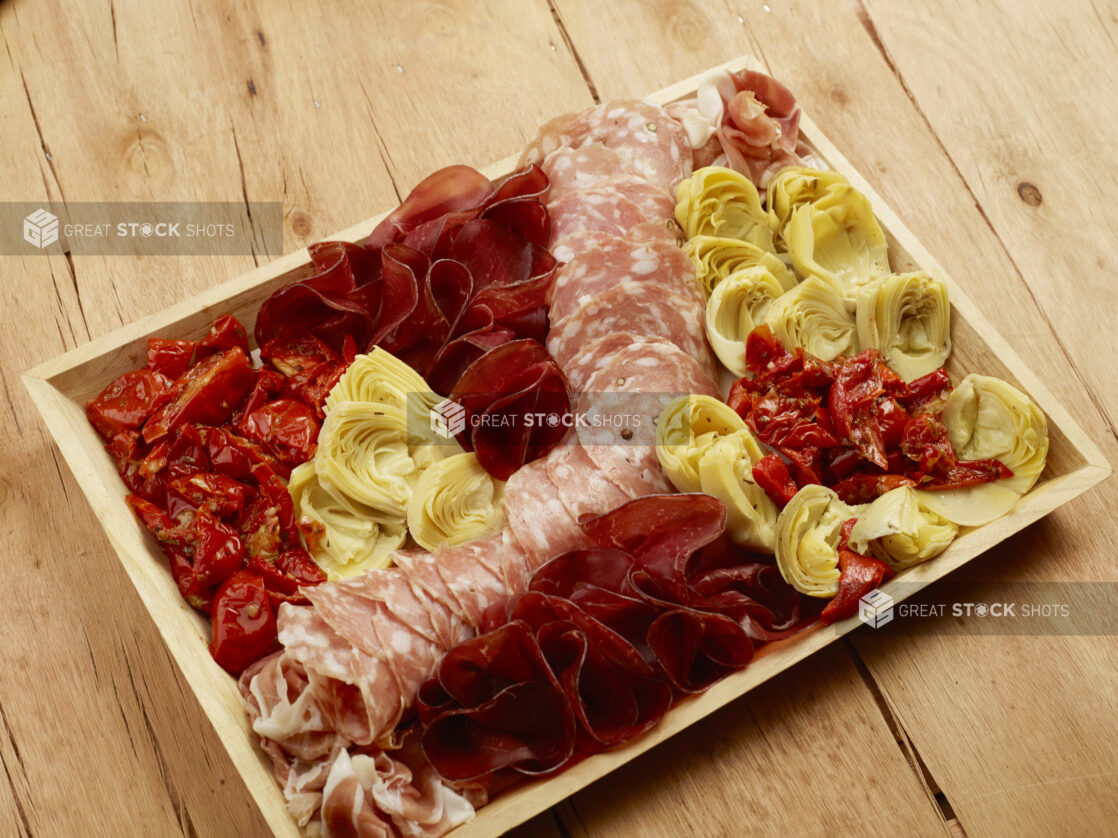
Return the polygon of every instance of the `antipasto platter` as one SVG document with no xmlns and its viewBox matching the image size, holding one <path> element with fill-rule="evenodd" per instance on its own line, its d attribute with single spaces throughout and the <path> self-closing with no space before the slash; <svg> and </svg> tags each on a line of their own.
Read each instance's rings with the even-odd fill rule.
<svg viewBox="0 0 1118 838">
<path fill-rule="evenodd" d="M 27 373 L 25 383 L 167 645 L 275 834 L 502 834 L 855 628 L 858 600 L 877 588 L 901 600 L 1101 481 L 1111 471 L 1096 447 L 865 181 L 800 110 L 790 92 L 742 58 L 641 100 L 609 103 L 548 122 L 526 152 L 480 173 L 459 165 L 432 174 L 396 209 L 81 347 Z"/>
</svg>

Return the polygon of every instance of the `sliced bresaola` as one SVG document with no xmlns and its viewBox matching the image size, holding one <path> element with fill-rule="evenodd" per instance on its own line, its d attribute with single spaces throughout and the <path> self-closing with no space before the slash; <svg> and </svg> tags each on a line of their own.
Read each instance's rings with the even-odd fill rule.
<svg viewBox="0 0 1118 838">
<path fill-rule="evenodd" d="M 376 249 L 394 241 L 399 241 L 421 225 L 441 218 L 452 213 L 477 207 L 495 191 L 492 183 L 481 173 L 465 165 L 453 165 L 434 172 L 417 185 L 398 208 L 384 218 L 363 242 L 366 247 Z"/>
<path fill-rule="evenodd" d="M 571 406 L 566 379 L 559 367 L 538 341 L 519 340 L 497 347 L 474 361 L 459 380 L 450 398 L 465 409 L 467 424 L 460 440 L 467 449 L 475 452 L 481 465 L 496 478 L 506 480 L 523 465 L 543 455 L 562 439 L 567 429 L 561 420 L 569 415 Z"/>
<path fill-rule="evenodd" d="M 320 242 L 307 248 L 315 270 L 314 275 L 287 285 L 272 294 L 260 307 L 255 328 L 255 340 L 260 347 L 272 340 L 285 340 L 305 332 L 312 334 L 340 354 L 347 334 L 360 346 L 365 346 L 373 335 L 379 318 L 382 293 L 379 254 L 356 244 L 345 242 Z"/>
</svg>

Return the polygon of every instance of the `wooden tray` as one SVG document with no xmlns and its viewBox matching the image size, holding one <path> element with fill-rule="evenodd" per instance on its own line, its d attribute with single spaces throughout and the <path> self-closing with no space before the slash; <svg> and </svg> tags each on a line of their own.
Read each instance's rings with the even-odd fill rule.
<svg viewBox="0 0 1118 838">
<path fill-rule="evenodd" d="M 24 382 L 166 644 L 240 772 L 246 788 L 276 836 L 296 836 L 300 833 L 288 814 L 280 790 L 250 728 L 235 681 L 213 662 L 207 650 L 209 621 L 184 603 L 167 569 L 166 560 L 124 502 L 125 489 L 108 454 L 84 414 L 84 404 L 116 376 L 146 364 L 146 340 L 152 336 L 198 339 L 206 334 L 214 317 L 231 312 L 252 331 L 258 306 L 277 288 L 313 273 L 305 248 L 75 349 L 24 374 Z M 882 588 L 898 601 L 943 576 L 1103 480 L 1112 471 L 1099 450 L 879 196 L 805 115 L 800 130 L 819 156 L 866 194 L 888 239 L 894 271 L 921 269 L 944 277 L 948 283 L 953 312 L 951 334 L 953 349 L 948 369 L 956 379 L 970 371 L 1002 377 L 1031 395 L 1048 416 L 1050 444 L 1047 466 L 1036 486 L 1005 517 L 980 528 L 964 529 L 948 549 L 936 559 L 903 572 Z M 860 625 L 856 617 L 827 628 L 817 628 L 763 648 L 747 667 L 673 709 L 651 733 L 628 745 L 590 758 L 552 779 L 527 784 L 507 793 L 479 811 L 476 819 L 454 831 L 456 838 L 494 836 L 524 822 Z M 647 97 L 662 105 L 693 93 L 706 72 Z M 369 233 L 383 215 L 351 227 L 330 238 L 356 241 Z M 486 171 L 494 178 L 511 172 L 516 160 L 508 158 Z M 732 71 L 758 67 L 751 58 L 740 58 L 721 66 Z"/>
</svg>

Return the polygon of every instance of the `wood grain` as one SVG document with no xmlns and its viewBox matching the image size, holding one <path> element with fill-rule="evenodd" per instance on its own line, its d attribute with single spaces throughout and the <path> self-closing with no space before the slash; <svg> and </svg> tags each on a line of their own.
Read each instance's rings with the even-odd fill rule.
<svg viewBox="0 0 1118 838">
<path fill-rule="evenodd" d="M 3 200 L 219 199 L 284 201 L 286 252 L 381 209 L 427 171 L 452 160 L 483 163 L 515 150 L 542 119 L 600 98 L 641 94 L 745 51 L 760 55 L 994 321 L 1114 461 L 1118 448 L 1095 403 L 1115 417 L 1113 368 L 1096 360 L 1115 340 L 1106 315 L 1114 300 L 1106 136 L 1113 108 L 1113 16 L 1081 3 L 1016 15 L 995 5 L 837 6 L 807 3 L 590 2 L 442 4 L 301 4 L 274 2 L 62 3 L 15 0 L 0 7 L 0 115 Z M 0 257 L 4 273 L 0 368 L 13 435 L 0 452 L 0 510 L 8 535 L 0 556 L 12 603 L 0 616 L 6 666 L 0 669 L 1 834 L 51 835 L 96 830 L 111 834 L 260 834 L 229 785 L 221 747 L 213 741 L 87 508 L 45 437 L 16 378 L 34 363 L 248 269 L 252 256 L 146 259 Z M 931 627 L 923 638 L 859 638 L 871 689 L 848 679 L 852 664 L 842 656 L 801 665 L 832 722 L 824 726 L 792 682 L 767 687 L 760 725 L 727 724 L 742 736 L 723 748 L 723 728 L 710 728 L 678 752 L 679 766 L 663 777 L 658 749 L 620 779 L 606 779 L 559 813 L 568 834 L 691 834 L 709 821 L 726 826 L 754 806 L 751 828 L 772 834 L 792 815 L 810 835 L 830 815 L 810 798 L 773 808 L 780 781 L 835 775 L 820 756 L 859 748 L 903 772 L 897 784 L 842 804 L 839 833 L 895 834 L 878 815 L 882 807 L 918 833 L 943 813 L 924 790 L 924 777 L 881 732 L 882 718 L 922 761 L 970 834 L 1086 834 L 1113 835 L 1114 639 L 939 637 Z M 984 558 L 975 582 L 990 578 L 1114 578 L 1113 481 Z M 766 765 L 769 798 L 751 797 L 742 766 Z M 632 810 L 644 801 L 659 819 L 620 819 L 611 814 L 615 802 Z M 731 768 L 706 765 L 703 752 L 717 745 Z M 557 822 L 543 818 L 527 834 L 556 834 Z M 876 692 L 889 715 L 873 716 L 866 698 Z M 713 775 L 728 781 L 725 792 L 702 792 Z"/>
</svg>

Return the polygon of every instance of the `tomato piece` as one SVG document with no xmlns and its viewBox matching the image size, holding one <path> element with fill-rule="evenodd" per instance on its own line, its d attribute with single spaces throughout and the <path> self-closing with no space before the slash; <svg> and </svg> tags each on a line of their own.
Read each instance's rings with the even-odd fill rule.
<svg viewBox="0 0 1118 838">
<path fill-rule="evenodd" d="M 245 439 L 225 428 L 205 428 L 204 432 L 207 453 L 213 472 L 240 480 L 250 477 L 253 467 L 260 464 L 267 465 L 276 470 L 277 461 L 274 456 L 255 443 Z"/>
<path fill-rule="evenodd" d="M 752 331 L 746 340 L 746 363 L 748 368 L 755 376 L 760 377 L 769 369 L 769 365 L 781 360 L 786 360 L 791 355 L 774 335 L 769 326 L 763 324 Z"/>
<path fill-rule="evenodd" d="M 321 420 L 325 418 L 325 400 L 331 390 L 346 370 L 346 365 L 338 365 L 327 361 L 297 372 L 288 379 L 286 393 L 313 408 L 317 418 Z"/>
<path fill-rule="evenodd" d="M 173 380 L 178 378 L 194 364 L 198 344 L 194 341 L 156 338 L 149 338 L 147 353 L 148 367 Z"/>
<path fill-rule="evenodd" d="M 314 411 L 303 402 L 288 398 L 281 398 L 263 405 L 246 415 L 239 425 L 239 429 L 243 434 L 264 444 L 274 452 L 281 460 L 295 464 L 307 461 L 314 455 L 319 429 L 319 423 Z"/>
<path fill-rule="evenodd" d="M 902 393 L 896 394 L 900 402 L 909 413 L 914 414 L 925 411 L 938 412 L 937 408 L 941 408 L 952 390 L 951 380 L 945 369 L 940 368 L 905 385 Z"/>
<path fill-rule="evenodd" d="M 777 454 L 768 454 L 752 466 L 752 475 L 757 484 L 766 492 L 779 509 L 783 509 L 799 489 L 791 476 L 785 463 Z"/>
<path fill-rule="evenodd" d="M 234 519 L 240 516 L 247 502 L 255 493 L 252 488 L 234 479 L 215 473 L 198 472 L 170 481 L 167 485 L 168 495 L 179 499 L 196 509 L 203 509 L 220 519 Z"/>
<path fill-rule="evenodd" d="M 234 348 L 240 348 L 247 357 L 250 353 L 247 333 L 243 325 L 233 315 L 224 315 L 217 318 L 212 326 L 209 334 L 198 343 L 198 354 L 194 361 L 200 360 L 204 356 L 217 352 L 224 352 Z"/>
<path fill-rule="evenodd" d="M 878 420 L 883 442 L 887 450 L 899 448 L 903 439 L 905 428 L 911 416 L 894 397 L 886 397 L 879 400 L 876 407 Z"/>
<path fill-rule="evenodd" d="M 849 549 L 848 543 L 849 535 L 857 519 L 851 518 L 844 522 L 838 551 L 839 559 L 840 577 L 837 594 L 824 608 L 819 618 L 823 625 L 828 625 L 851 616 L 857 611 L 859 599 L 894 575 L 892 570 L 886 563 L 874 558 L 857 553 Z"/>
<path fill-rule="evenodd" d="M 861 472 L 852 474 L 837 483 L 832 487 L 841 500 L 848 504 L 858 504 L 871 502 L 885 492 L 907 485 L 914 486 L 918 482 L 911 477 L 906 475 L 888 473 L 884 474 L 875 474 Z"/>
<path fill-rule="evenodd" d="M 314 586 L 326 581 L 326 574 L 313 560 L 309 553 L 300 546 L 282 552 L 272 561 L 257 556 L 248 558 L 247 569 L 261 576 L 269 593 L 274 594 L 273 602 L 285 601 L 302 604 L 307 602 L 306 597 L 300 593 L 300 588 Z"/>
<path fill-rule="evenodd" d="M 143 438 L 149 443 L 159 440 L 179 426 L 187 423 L 220 424 L 228 419 L 254 383 L 254 374 L 247 356 L 239 346 L 206 358 L 189 370 L 175 382 L 176 395 L 147 420 L 143 427 Z"/>
<path fill-rule="evenodd" d="M 233 529 L 220 521 L 205 509 L 201 509 L 195 517 L 196 541 L 194 548 L 192 568 L 198 587 L 205 588 L 212 587 L 222 582 L 242 566 L 244 552 L 241 540 Z"/>
<path fill-rule="evenodd" d="M 255 371 L 255 383 L 243 405 L 233 421 L 233 425 L 239 425 L 248 414 L 275 398 L 284 390 L 286 383 L 284 376 L 274 370 L 260 369 Z"/>
<path fill-rule="evenodd" d="M 293 503 L 285 485 L 275 472 L 266 465 L 253 466 L 252 475 L 259 483 L 259 492 L 246 509 L 240 524 L 240 532 L 249 560 L 255 558 L 273 562 L 284 550 L 299 544 Z"/>
<path fill-rule="evenodd" d="M 120 375 L 86 405 L 86 417 L 102 437 L 108 441 L 122 431 L 139 429 L 158 410 L 171 400 L 174 390 L 170 379 L 151 369 L 143 368 Z"/>
<path fill-rule="evenodd" d="M 238 675 L 251 664 L 268 654 L 277 643 L 276 621 L 263 580 L 259 576 L 239 569 L 221 584 L 214 599 L 212 611 L 213 617 L 210 651 L 215 661 L 224 669 L 234 675 Z"/>
<path fill-rule="evenodd" d="M 869 349 L 850 359 L 838 368 L 828 396 L 828 406 L 835 429 L 838 434 L 852 443 L 866 460 L 884 469 L 888 466 L 884 440 L 877 409 L 877 399 L 884 393 L 879 366 L 879 352 Z"/>
<path fill-rule="evenodd" d="M 209 459 L 199 431 L 194 425 L 181 425 L 169 440 L 170 443 L 167 450 L 165 467 L 168 478 L 173 479 L 209 470 Z"/>
<path fill-rule="evenodd" d="M 297 373 L 325 362 L 335 365 L 341 364 L 342 360 L 332 348 L 312 334 L 305 332 L 289 338 L 269 341 L 261 347 L 261 357 L 264 362 L 270 364 L 285 376 L 290 377 Z"/>
<path fill-rule="evenodd" d="M 205 586 L 194 571 L 194 567 L 191 561 L 181 549 L 164 543 L 162 548 L 169 561 L 170 572 L 182 597 L 189 605 L 202 612 L 208 614 L 212 614 L 214 588 Z"/>
</svg>

